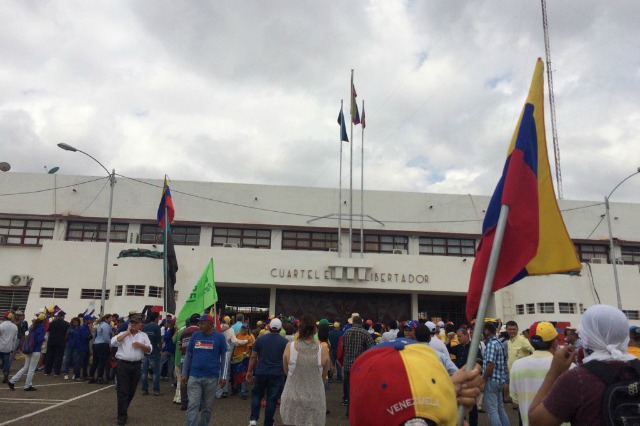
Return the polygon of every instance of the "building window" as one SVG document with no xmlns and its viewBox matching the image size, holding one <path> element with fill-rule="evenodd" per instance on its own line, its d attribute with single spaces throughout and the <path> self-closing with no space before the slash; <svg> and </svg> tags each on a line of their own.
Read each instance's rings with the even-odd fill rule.
<svg viewBox="0 0 640 426">
<path fill-rule="evenodd" d="M 555 307 L 553 302 L 546 302 L 542 303 L 538 303 L 538 312 L 541 314 L 551 314 L 555 313 Z"/>
<path fill-rule="evenodd" d="M 200 243 L 200 226 L 171 226 L 171 230 L 174 244 L 177 245 L 198 246 Z M 140 235 L 141 233 L 140 243 L 147 244 L 164 244 L 164 233 L 163 229 L 156 225 L 148 225 L 142 224 Z"/>
<path fill-rule="evenodd" d="M 161 298 L 163 297 L 163 291 L 162 293 L 163 288 L 161 287 L 153 286 L 149 286 L 148 297 Z"/>
<path fill-rule="evenodd" d="M 579 306 L 579 308 L 580 314 L 584 314 L 585 311 L 584 304 L 580 303 Z"/>
<path fill-rule="evenodd" d="M 524 306 L 523 304 L 520 304 L 516 305 L 516 314 L 519 315 L 523 315 L 525 312 Z"/>
<path fill-rule="evenodd" d="M 4 237 L 6 245 L 41 246 L 43 241 L 53 239 L 55 221 L 27 220 L 17 220 L 0 218 L 0 236 Z"/>
<path fill-rule="evenodd" d="M 271 230 L 244 229 L 236 228 L 214 228 L 213 231 L 212 242 L 212 246 L 226 246 L 230 245 L 235 247 L 254 248 L 258 248 L 271 249 Z"/>
<path fill-rule="evenodd" d="M 580 258 L 581 262 L 590 262 L 593 258 L 604 259 L 604 263 L 608 262 L 609 256 L 609 246 L 605 244 L 588 244 L 576 243 L 575 246 Z"/>
<path fill-rule="evenodd" d="M 90 299 L 97 300 L 101 299 L 102 290 L 100 289 L 81 289 L 81 294 L 80 298 L 83 299 Z M 108 300 L 109 298 L 109 294 L 110 290 L 108 288 L 105 292 L 105 299 Z"/>
<path fill-rule="evenodd" d="M 68 296 L 69 288 L 50 288 L 44 287 L 40 289 L 40 298 L 64 298 L 64 299 L 68 298 Z"/>
<path fill-rule="evenodd" d="M 640 318 L 640 311 L 636 310 L 623 310 L 622 312 L 626 315 L 629 320 L 639 320 Z"/>
<path fill-rule="evenodd" d="M 640 246 L 621 246 L 622 261 L 626 264 L 640 265 Z"/>
<path fill-rule="evenodd" d="M 123 286 L 121 285 L 117 285 L 115 288 L 115 296 L 122 296 L 123 294 Z"/>
<path fill-rule="evenodd" d="M 562 314 L 575 314 L 576 312 L 576 305 L 575 303 L 571 303 L 559 302 L 559 313 Z"/>
<path fill-rule="evenodd" d="M 126 296 L 144 296 L 145 294 L 145 286 L 143 285 L 127 285 L 126 288 Z"/>
<path fill-rule="evenodd" d="M 364 234 L 364 252 L 371 253 L 394 253 L 395 250 L 401 250 L 406 252 L 408 249 L 408 237 L 404 236 L 384 235 L 370 235 Z M 352 250 L 354 253 L 360 251 L 360 234 L 353 234 L 353 246 Z"/>
<path fill-rule="evenodd" d="M 287 231 L 282 231 L 282 250 L 298 250 L 321 251 L 328 251 L 330 250 L 337 251 L 338 247 L 338 236 L 337 232 L 330 233 L 320 232 L 309 232 Z"/>
<path fill-rule="evenodd" d="M 27 305 L 28 301 L 29 293 L 30 293 L 28 289 L 4 288 L 0 288 L 0 312 L 10 311 L 13 307 L 17 306 L 24 310 Z"/>
<path fill-rule="evenodd" d="M 532 304 L 526 304 L 527 315 L 528 314 L 535 314 L 535 304 L 531 303 Z"/>
<path fill-rule="evenodd" d="M 72 221 L 68 223 L 66 241 L 85 241 L 102 242 L 106 241 L 107 227 L 107 223 L 89 222 L 74 222 Z M 128 223 L 113 223 L 112 221 L 110 236 L 109 235 L 110 242 L 127 242 L 128 227 Z"/>
<path fill-rule="evenodd" d="M 475 256 L 475 240 L 473 239 L 445 238 L 421 237 L 419 239 L 419 249 L 420 254 L 431 255 L 451 256 L 470 257 Z"/>
</svg>

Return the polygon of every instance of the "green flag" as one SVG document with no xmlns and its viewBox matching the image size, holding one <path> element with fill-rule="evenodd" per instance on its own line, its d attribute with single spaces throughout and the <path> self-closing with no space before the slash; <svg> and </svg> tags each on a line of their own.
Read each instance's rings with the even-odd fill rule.
<svg viewBox="0 0 640 426">
<path fill-rule="evenodd" d="M 213 259 L 211 259 L 206 267 L 197 283 L 179 313 L 176 322 L 177 326 L 180 327 L 185 324 L 186 320 L 194 313 L 203 314 L 205 310 L 217 302 L 218 298 L 217 291 L 215 286 L 214 275 Z"/>
</svg>

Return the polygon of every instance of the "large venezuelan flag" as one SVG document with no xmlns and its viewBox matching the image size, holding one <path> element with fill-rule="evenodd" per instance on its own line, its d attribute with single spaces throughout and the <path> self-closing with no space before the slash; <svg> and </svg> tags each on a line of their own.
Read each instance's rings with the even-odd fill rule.
<svg viewBox="0 0 640 426">
<path fill-rule="evenodd" d="M 547 152 L 544 121 L 544 66 L 542 60 L 538 59 L 527 99 L 511 141 L 502 176 L 491 199 L 483 224 L 483 234 L 472 269 L 466 305 L 467 318 L 471 321 L 478 308 L 501 207 L 506 204 L 510 208 L 492 289 L 492 293 L 529 275 L 540 275 L 580 270 L 581 265 L 574 246 L 568 234 L 556 201 Z"/>
<path fill-rule="evenodd" d="M 168 185 L 167 178 L 165 177 L 162 195 L 161 201 L 158 208 L 157 217 L 158 225 L 164 229 L 165 223 L 165 206 L 166 208 L 166 212 L 168 215 L 168 223 L 173 224 L 174 220 L 175 212 L 170 190 Z"/>
</svg>

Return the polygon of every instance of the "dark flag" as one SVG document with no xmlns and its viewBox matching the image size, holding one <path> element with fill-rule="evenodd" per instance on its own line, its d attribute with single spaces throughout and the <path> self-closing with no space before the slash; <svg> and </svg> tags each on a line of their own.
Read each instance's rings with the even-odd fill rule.
<svg viewBox="0 0 640 426">
<path fill-rule="evenodd" d="M 165 311 L 171 313 L 176 314 L 176 309 L 175 294 L 174 290 L 176 282 L 176 274 L 178 270 L 178 264 L 171 232 L 168 233 L 165 245 L 167 264 L 167 277 L 166 300 L 166 304 Z"/>
</svg>

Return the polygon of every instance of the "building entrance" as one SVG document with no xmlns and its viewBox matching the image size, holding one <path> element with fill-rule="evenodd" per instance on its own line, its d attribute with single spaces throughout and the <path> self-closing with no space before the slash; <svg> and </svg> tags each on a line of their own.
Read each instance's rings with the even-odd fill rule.
<svg viewBox="0 0 640 426">
<path fill-rule="evenodd" d="M 257 321 L 264 321 L 268 320 L 269 308 L 270 290 L 261 288 L 217 287 L 218 298 L 217 307 L 222 317 L 226 315 L 232 317 L 240 312 L 245 316 L 245 321 L 249 321 L 252 330 L 256 325 Z"/>
<path fill-rule="evenodd" d="M 446 322 L 451 321 L 457 326 L 466 323 L 465 316 L 466 297 L 458 296 L 452 296 L 430 295 L 418 295 L 418 305 L 419 317 L 435 322 L 442 321 Z"/>
</svg>

